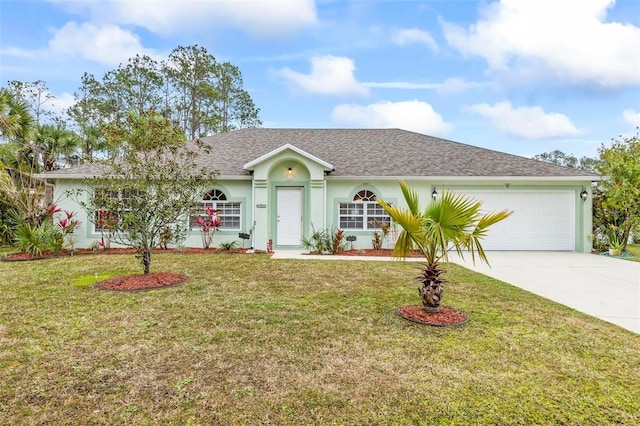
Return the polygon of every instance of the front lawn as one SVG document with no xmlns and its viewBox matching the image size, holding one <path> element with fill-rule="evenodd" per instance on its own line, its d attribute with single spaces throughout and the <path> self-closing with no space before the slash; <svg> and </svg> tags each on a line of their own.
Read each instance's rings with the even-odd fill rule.
<svg viewBox="0 0 640 426">
<path fill-rule="evenodd" d="M 141 267 L 133 256 L 79 256 L 29 262 L 0 263 L 0 424 L 341 424 L 594 424 L 639 424 L 640 418 L 640 337 L 634 333 L 453 265 L 444 304 L 467 312 L 471 319 L 463 327 L 442 329 L 409 323 L 393 314 L 397 306 L 419 303 L 416 286 L 409 284 L 417 272 L 415 263 L 347 261 L 272 260 L 262 255 L 185 255 L 157 254 L 152 269 L 189 274 L 191 281 L 179 287 L 136 293 L 100 292 L 90 285 L 115 273 L 139 273 Z"/>
<path fill-rule="evenodd" d="M 626 249 L 627 253 L 628 253 L 634 256 L 631 260 L 635 261 L 640 262 L 640 244 L 629 244 Z"/>
</svg>

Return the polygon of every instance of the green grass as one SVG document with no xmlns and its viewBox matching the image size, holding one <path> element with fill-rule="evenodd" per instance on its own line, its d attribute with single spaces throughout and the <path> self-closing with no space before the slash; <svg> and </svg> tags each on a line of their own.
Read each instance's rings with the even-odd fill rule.
<svg viewBox="0 0 640 426">
<path fill-rule="evenodd" d="M 635 257 L 628 259 L 633 261 L 640 262 L 640 244 L 629 244 L 626 249 L 627 252 Z"/>
<path fill-rule="evenodd" d="M 460 328 L 436 328 L 409 323 L 393 314 L 397 306 L 419 303 L 413 280 L 416 264 L 391 262 L 273 260 L 261 255 L 200 255 L 158 254 L 154 260 L 153 270 L 187 273 L 192 279 L 183 286 L 141 293 L 100 292 L 90 287 L 96 277 L 141 271 L 134 256 L 80 256 L 30 262 L 0 263 L 0 424 L 280 424 L 365 425 L 568 424 L 640 424 L 640 336 L 484 276 L 452 265 L 444 303 L 469 313 L 470 321 Z"/>
</svg>

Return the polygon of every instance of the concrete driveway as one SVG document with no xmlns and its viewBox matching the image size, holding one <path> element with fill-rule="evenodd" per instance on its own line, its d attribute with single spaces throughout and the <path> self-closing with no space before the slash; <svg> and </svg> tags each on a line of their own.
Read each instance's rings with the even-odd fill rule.
<svg viewBox="0 0 640 426">
<path fill-rule="evenodd" d="M 453 255 L 451 260 L 467 268 L 511 284 L 546 298 L 640 334 L 640 263 L 591 254 L 568 252 L 506 252 L 492 251 L 486 253 L 492 268 L 482 264 L 473 265 L 469 257 L 464 261 Z"/>
</svg>

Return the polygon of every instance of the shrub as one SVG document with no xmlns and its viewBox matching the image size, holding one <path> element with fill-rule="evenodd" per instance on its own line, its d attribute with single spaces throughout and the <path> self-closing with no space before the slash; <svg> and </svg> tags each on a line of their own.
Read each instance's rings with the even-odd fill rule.
<svg viewBox="0 0 640 426">
<path fill-rule="evenodd" d="M 218 247 L 222 250 L 229 251 L 233 250 L 239 247 L 240 243 L 237 241 L 231 241 L 229 242 L 221 242 Z"/>
<path fill-rule="evenodd" d="M 65 211 L 60 215 L 61 210 L 52 204 L 48 209 L 46 214 L 37 222 L 27 219 L 16 210 L 11 210 L 6 221 L 0 223 L 0 228 L 5 227 L 8 229 L 9 241 L 19 250 L 24 253 L 28 253 L 32 257 L 38 256 L 48 251 L 56 253 L 62 250 L 67 245 L 73 252 L 75 240 L 73 234 L 80 222 L 74 218 L 74 213 Z"/>
<path fill-rule="evenodd" d="M 331 254 L 339 254 L 344 251 L 346 242 L 342 240 L 344 236 L 344 231 L 340 229 L 336 229 L 333 233 L 333 237 L 331 241 L 331 245 L 329 249 L 330 249 Z"/>
<path fill-rule="evenodd" d="M 201 233 L 203 248 L 208 249 L 213 240 L 214 235 L 220 225 L 220 220 L 218 216 L 218 211 L 207 206 L 205 209 L 205 214 L 200 216 L 195 220 L 193 225 L 199 227 Z"/>
<path fill-rule="evenodd" d="M 372 232 L 373 239 L 372 240 L 373 250 L 382 250 L 382 244 L 384 240 L 388 235 L 390 228 L 389 224 L 385 222 L 374 220 L 375 221 L 368 222 L 375 227 L 380 229 L 380 231 L 376 230 Z"/>
<path fill-rule="evenodd" d="M 64 217 L 57 217 L 56 229 L 61 238 L 55 240 L 55 247 L 52 251 L 56 252 L 61 250 L 66 244 L 70 251 L 74 251 L 75 238 L 73 236 L 74 231 L 76 230 L 80 223 L 78 220 L 74 219 L 74 213 L 64 210 Z"/>
<path fill-rule="evenodd" d="M 14 233 L 16 247 L 22 252 L 26 252 L 32 257 L 41 255 L 47 251 L 51 251 L 55 252 L 61 249 L 63 242 L 63 237 L 61 233 L 56 230 L 51 222 L 45 221 L 36 226 L 28 222 L 24 221 L 18 224 Z"/>
<path fill-rule="evenodd" d="M 302 242 L 303 247 L 309 250 L 310 254 L 314 252 L 320 254 L 324 252 L 324 229 L 317 230 L 316 231 L 312 223 L 312 232 L 309 238 L 303 237 Z"/>
<path fill-rule="evenodd" d="M 314 252 L 318 254 L 338 254 L 345 250 L 347 243 L 344 239 L 344 230 L 334 228 L 330 231 L 326 229 L 315 230 L 312 224 L 312 234 L 308 239 L 303 237 L 302 242 L 303 247 L 307 248 L 310 252 Z"/>
<path fill-rule="evenodd" d="M 0 245 L 10 243 L 12 236 L 11 228 L 1 217 L 0 219 Z"/>
</svg>

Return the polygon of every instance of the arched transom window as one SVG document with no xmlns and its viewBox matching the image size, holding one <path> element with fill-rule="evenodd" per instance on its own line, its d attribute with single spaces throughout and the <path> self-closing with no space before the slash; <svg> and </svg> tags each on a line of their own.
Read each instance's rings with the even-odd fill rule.
<svg viewBox="0 0 640 426">
<path fill-rule="evenodd" d="M 193 225 L 199 216 L 207 216 L 209 213 L 209 209 L 214 210 L 220 221 L 219 229 L 239 230 L 241 226 L 241 203 L 228 201 L 226 194 L 218 189 L 213 189 L 204 195 L 200 204 L 194 207 L 190 219 L 192 226 L 197 227 L 197 225 Z"/>
<path fill-rule="evenodd" d="M 368 230 L 380 228 L 382 223 L 390 224 L 390 217 L 382 207 L 377 202 L 377 196 L 373 191 L 366 189 L 356 193 L 352 202 L 340 203 L 339 208 L 339 220 L 341 229 Z"/>
</svg>

